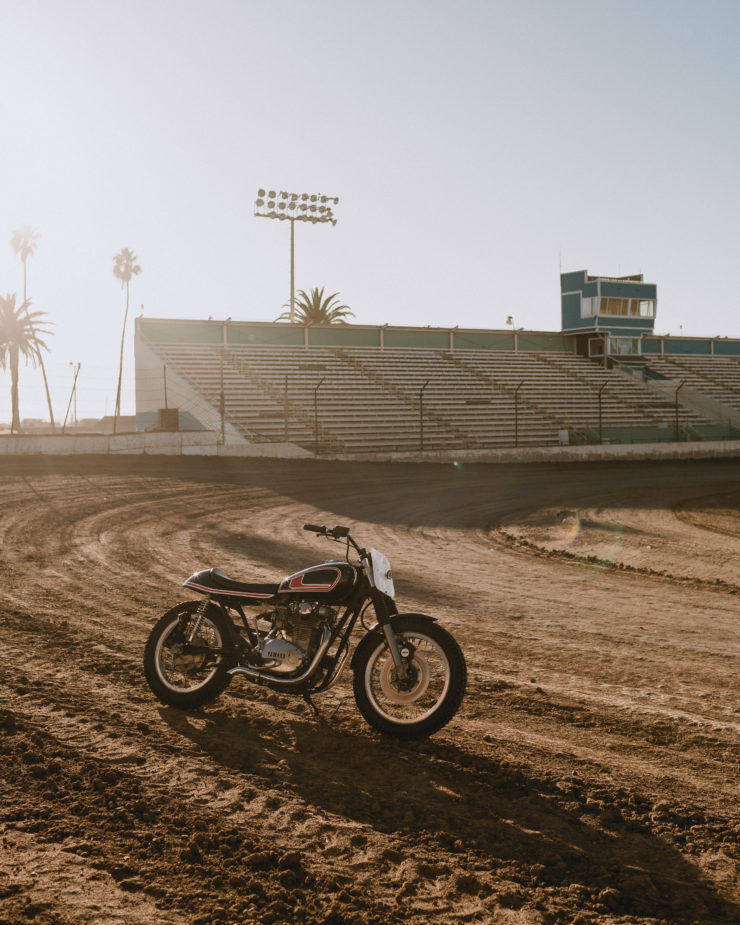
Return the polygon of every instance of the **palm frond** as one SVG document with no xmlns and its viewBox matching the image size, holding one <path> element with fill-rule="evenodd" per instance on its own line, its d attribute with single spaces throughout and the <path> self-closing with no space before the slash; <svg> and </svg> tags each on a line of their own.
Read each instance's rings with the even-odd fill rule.
<svg viewBox="0 0 740 925">
<path fill-rule="evenodd" d="M 354 315 L 349 306 L 335 303 L 340 293 L 334 293 L 328 296 L 324 295 L 325 287 L 315 287 L 308 292 L 299 289 L 295 302 L 295 322 L 305 325 L 340 324 L 346 324 L 345 317 Z M 289 312 L 285 312 L 278 320 L 289 318 Z"/>
<path fill-rule="evenodd" d="M 29 256 L 32 256 L 36 249 L 39 236 L 29 225 L 23 225 L 12 232 L 11 243 L 14 253 L 20 255 L 22 261 L 25 262 Z"/>
<path fill-rule="evenodd" d="M 138 258 L 134 252 L 128 248 L 122 248 L 120 252 L 113 256 L 113 275 L 121 281 L 122 290 L 134 275 L 138 275 L 143 271 L 137 262 Z"/>
<path fill-rule="evenodd" d="M 315 325 L 338 324 L 347 324 L 346 317 L 354 315 L 349 306 L 335 303 L 339 296 L 338 292 L 325 297 L 324 292 L 325 287 L 311 289 L 308 293 L 302 289 L 298 290 L 295 299 L 295 322 L 306 326 Z M 290 303 L 281 306 L 285 310 L 275 321 L 290 320 Z"/>
<path fill-rule="evenodd" d="M 29 313 L 30 299 L 16 306 L 16 295 L 8 293 L 5 297 L 0 296 L 0 366 L 5 368 L 7 357 L 11 349 L 16 348 L 20 354 L 35 365 L 41 349 L 49 350 L 48 344 L 41 338 L 53 334 L 46 326 L 53 323 L 41 320 L 47 313 L 38 311 Z"/>
</svg>

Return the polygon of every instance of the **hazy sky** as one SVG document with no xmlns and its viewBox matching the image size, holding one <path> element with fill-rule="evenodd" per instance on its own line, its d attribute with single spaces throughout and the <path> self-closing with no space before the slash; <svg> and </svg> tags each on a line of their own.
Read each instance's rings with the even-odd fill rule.
<svg viewBox="0 0 740 925">
<path fill-rule="evenodd" d="M 14 228 L 29 223 L 40 235 L 38 251 L 29 262 L 29 295 L 56 324 L 49 361 L 57 416 L 63 416 L 72 380 L 70 362 L 81 362 L 79 416 L 113 412 L 123 301 L 111 257 L 124 245 L 137 252 L 143 271 L 132 285 L 132 306 L 147 316 L 273 320 L 289 297 L 289 224 L 253 217 L 256 188 L 338 195 L 337 225 L 296 225 L 296 285 L 339 291 L 360 322 L 503 328 L 508 314 L 527 329 L 559 329 L 559 269 L 614 275 L 640 271 L 658 286 L 658 333 L 740 336 L 739 297 L 734 282 L 740 251 L 740 53 L 740 4 L 735 0 L 559 0 L 373 0 L 128 0 L 0 0 L 0 292 L 22 292 L 21 265 L 8 244 Z M 37 372 L 24 375 L 21 415 L 43 414 Z M 129 325 L 123 411 L 133 411 L 133 324 Z M 0 421 L 9 418 L 9 374 L 0 372 Z"/>
</svg>

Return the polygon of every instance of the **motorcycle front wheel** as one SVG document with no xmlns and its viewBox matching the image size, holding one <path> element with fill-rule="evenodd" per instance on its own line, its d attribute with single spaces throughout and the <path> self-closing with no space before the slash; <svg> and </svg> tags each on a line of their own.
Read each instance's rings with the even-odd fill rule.
<svg viewBox="0 0 740 925">
<path fill-rule="evenodd" d="M 193 601 L 177 605 L 163 615 L 152 630 L 145 646 L 144 659 L 144 673 L 151 690 L 162 703 L 182 709 L 196 708 L 213 700 L 221 694 L 231 680 L 226 670 L 231 666 L 227 656 L 230 635 L 225 618 L 219 609 L 210 604 L 202 615 L 196 629 L 196 624 L 203 602 Z"/>
<path fill-rule="evenodd" d="M 420 739 L 432 734 L 449 722 L 458 710 L 466 689 L 467 671 L 463 654 L 455 639 L 443 628 L 430 621 L 408 616 L 394 620 L 394 629 L 398 647 L 409 669 L 409 677 L 404 680 L 399 678 L 384 636 L 375 633 L 365 638 L 358 648 L 353 681 L 354 696 L 360 711 L 369 724 L 384 734 L 406 740 Z"/>
</svg>

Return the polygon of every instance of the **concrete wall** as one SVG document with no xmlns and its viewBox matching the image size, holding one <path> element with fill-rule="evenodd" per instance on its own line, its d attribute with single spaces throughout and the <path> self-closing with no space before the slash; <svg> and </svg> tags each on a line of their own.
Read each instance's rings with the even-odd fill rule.
<svg viewBox="0 0 740 925">
<path fill-rule="evenodd" d="M 109 454 L 113 455 L 150 453 L 155 454 L 182 455 L 194 454 L 203 455 L 217 455 L 217 436 L 214 432 L 198 431 L 200 432 L 148 433 L 105 435 L 0 435 L 0 455 L 30 455 Z"/>
<path fill-rule="evenodd" d="M 597 445 L 518 448 L 491 450 L 431 451 L 410 453 L 366 454 L 359 456 L 339 456 L 334 458 L 350 461 L 370 461 L 384 459 L 390 461 L 450 464 L 473 463 L 513 463 L 623 461 L 689 459 L 740 457 L 740 441 L 693 441 L 672 443 Z"/>
<path fill-rule="evenodd" d="M 115 435 L 0 435 L 0 455 L 68 455 L 72 454 L 105 455 L 145 454 L 152 455 L 264 456 L 282 458 L 313 456 L 311 452 L 291 443 L 279 443 L 224 445 L 218 443 L 219 435 L 211 431 L 189 432 L 119 434 Z"/>
<path fill-rule="evenodd" d="M 211 432 L 147 433 L 116 435 L 13 436 L 0 434 L 0 455 L 62 455 L 77 454 L 98 455 L 151 454 L 235 457 L 314 458 L 314 454 L 294 444 L 280 443 L 219 445 L 217 434 Z M 387 461 L 437 463 L 449 465 L 456 463 L 515 463 L 661 460 L 740 457 L 740 441 L 695 441 L 673 443 L 570 446 L 484 450 L 436 451 L 325 456 L 321 458 L 345 461 Z"/>
</svg>

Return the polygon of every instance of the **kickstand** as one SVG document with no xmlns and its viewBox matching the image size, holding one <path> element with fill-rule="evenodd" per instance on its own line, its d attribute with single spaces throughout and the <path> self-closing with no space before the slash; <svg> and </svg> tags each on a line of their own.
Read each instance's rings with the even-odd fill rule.
<svg viewBox="0 0 740 925">
<path fill-rule="evenodd" d="M 324 720 L 320 713 L 317 707 L 311 698 L 310 692 L 304 690 L 303 697 L 304 701 L 309 705 L 317 719 Z"/>
</svg>

